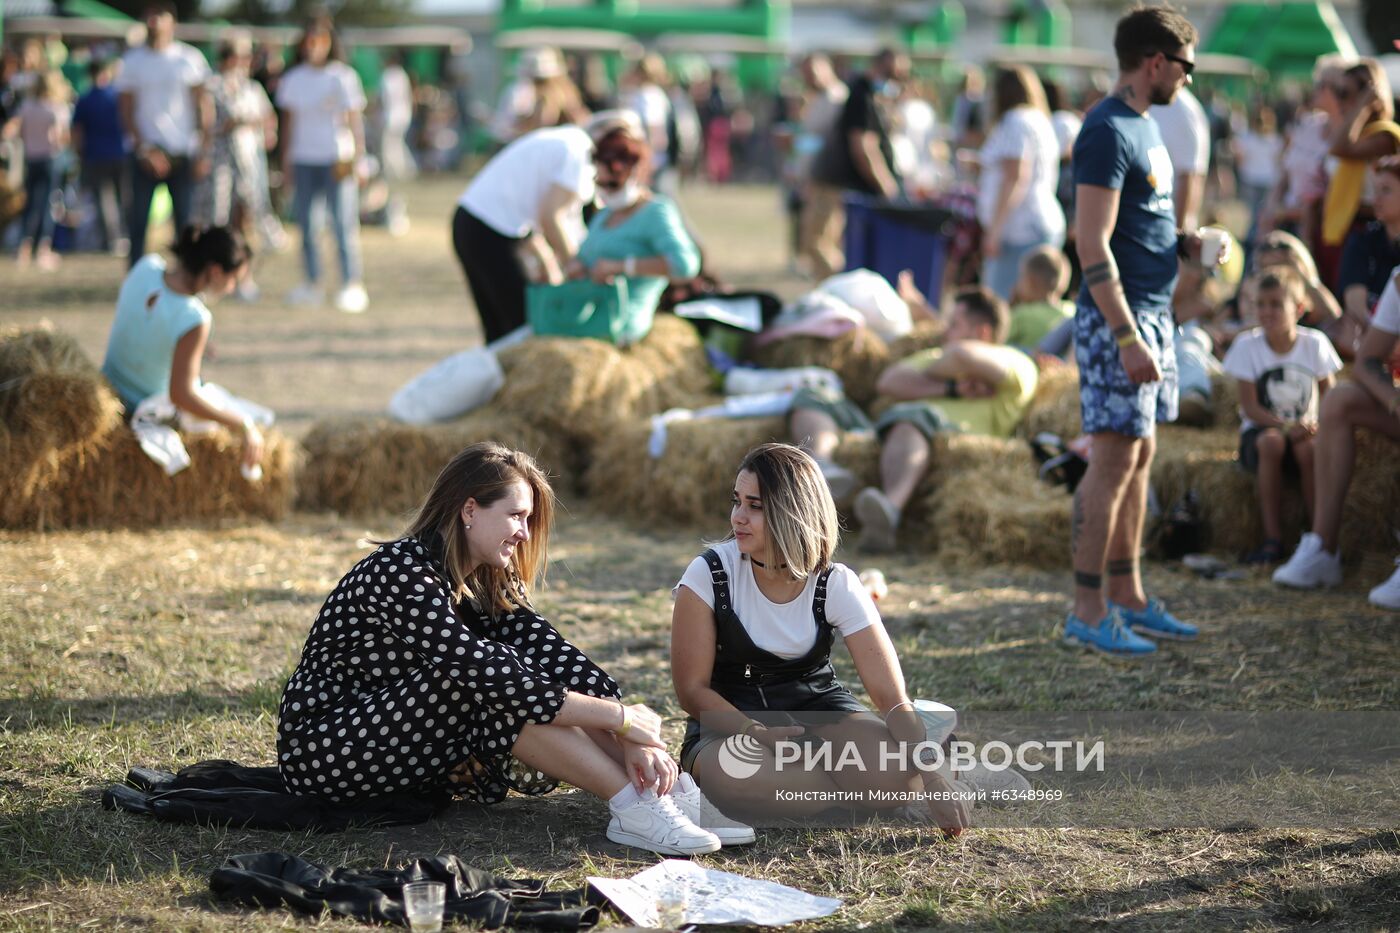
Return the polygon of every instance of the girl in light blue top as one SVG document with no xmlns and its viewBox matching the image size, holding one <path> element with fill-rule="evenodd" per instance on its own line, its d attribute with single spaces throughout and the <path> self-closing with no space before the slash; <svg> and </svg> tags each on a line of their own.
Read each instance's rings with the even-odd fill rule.
<svg viewBox="0 0 1400 933">
<path fill-rule="evenodd" d="M 213 318 L 203 299 L 227 296 L 248 272 L 252 253 L 240 233 L 227 227 L 187 226 L 172 249 L 175 261 L 172 265 L 157 253 L 143 257 L 131 269 L 121 288 L 102 370 L 131 416 L 143 400 L 166 392 L 176 408 L 196 418 L 217 422 L 243 435 L 243 463 L 251 468 L 261 461 L 264 440 L 256 424 L 239 413 L 213 404 L 201 395 L 200 369 Z"/>
<path fill-rule="evenodd" d="M 629 312 L 637 309 L 654 310 L 669 281 L 691 279 L 700 272 L 700 251 L 685 226 L 679 211 L 670 199 L 654 194 L 647 185 L 650 168 L 650 150 L 639 121 L 630 111 L 596 115 L 589 129 L 596 142 L 593 157 L 596 173 L 596 190 L 604 208 L 591 220 L 587 235 L 568 271 L 570 279 L 587 277 L 604 284 L 621 275 L 627 279 Z"/>
</svg>

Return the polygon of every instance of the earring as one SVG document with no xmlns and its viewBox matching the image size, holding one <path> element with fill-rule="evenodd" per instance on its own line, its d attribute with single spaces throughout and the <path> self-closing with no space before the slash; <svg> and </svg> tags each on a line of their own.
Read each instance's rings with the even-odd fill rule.
<svg viewBox="0 0 1400 933">
<path fill-rule="evenodd" d="M 464 529 L 468 530 L 471 528 L 471 524 L 468 522 L 464 522 Z"/>
</svg>

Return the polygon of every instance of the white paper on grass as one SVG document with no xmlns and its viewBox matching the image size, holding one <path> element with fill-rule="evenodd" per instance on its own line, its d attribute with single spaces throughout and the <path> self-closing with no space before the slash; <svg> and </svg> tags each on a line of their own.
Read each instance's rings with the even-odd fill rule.
<svg viewBox="0 0 1400 933">
<path fill-rule="evenodd" d="M 820 897 L 780 884 L 698 866 L 687 860 L 667 859 L 628 879 L 589 877 L 588 881 L 635 924 L 644 927 L 659 926 L 659 901 L 677 899 L 685 903 L 684 924 L 749 924 L 775 926 L 828 916 L 843 906 L 839 899 Z"/>
<path fill-rule="evenodd" d="M 706 319 L 755 333 L 762 329 L 761 304 L 757 297 L 734 298 L 715 298 L 711 297 L 684 302 L 676 305 L 674 311 L 678 316 L 693 319 Z"/>
</svg>

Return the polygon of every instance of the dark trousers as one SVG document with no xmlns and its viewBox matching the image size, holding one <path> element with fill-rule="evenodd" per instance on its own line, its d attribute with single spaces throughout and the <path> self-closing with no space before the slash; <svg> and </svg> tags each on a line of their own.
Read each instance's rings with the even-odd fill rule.
<svg viewBox="0 0 1400 933">
<path fill-rule="evenodd" d="M 453 217 L 453 246 L 466 278 L 483 326 L 485 341 L 489 343 L 509 333 L 525 323 L 525 294 L 527 279 L 517 251 L 521 240 L 502 235 L 459 205 Z"/>
<path fill-rule="evenodd" d="M 125 236 L 121 212 L 122 206 L 130 201 L 128 186 L 128 167 L 125 159 L 105 160 L 85 160 L 80 169 L 80 182 L 84 190 L 92 192 L 104 249 L 112 250 Z"/>
<path fill-rule="evenodd" d="M 37 251 L 39 245 L 51 242 L 54 230 L 54 221 L 51 206 L 52 195 L 54 187 L 54 168 L 52 158 L 25 160 L 24 188 L 26 199 L 21 229 L 24 240 L 30 242 L 31 252 Z"/>
<path fill-rule="evenodd" d="M 190 223 L 194 181 L 191 161 L 184 157 L 171 157 L 171 170 L 164 179 L 157 178 L 144 167 L 139 159 L 132 158 L 132 195 L 129 219 L 129 234 L 130 244 L 129 265 L 133 265 L 146 254 L 146 241 L 151 205 L 156 188 L 164 183 L 170 191 L 176 236 Z"/>
</svg>

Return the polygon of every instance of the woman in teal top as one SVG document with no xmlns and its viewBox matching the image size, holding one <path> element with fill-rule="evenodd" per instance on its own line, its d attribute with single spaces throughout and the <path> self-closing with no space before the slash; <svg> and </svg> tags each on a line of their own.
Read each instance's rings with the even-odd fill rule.
<svg viewBox="0 0 1400 933">
<path fill-rule="evenodd" d="M 169 264 L 158 253 L 145 256 L 134 265 L 121 287 L 102 370 L 131 416 L 145 399 L 167 392 L 174 407 L 194 417 L 223 424 L 243 436 L 243 463 L 250 467 L 260 463 L 264 441 L 257 426 L 243 415 L 209 403 L 201 393 L 200 369 L 213 318 L 203 299 L 227 296 L 248 271 L 252 253 L 240 233 L 228 227 L 187 226 L 172 250 L 176 262 Z"/>
<path fill-rule="evenodd" d="M 677 207 L 670 199 L 656 195 L 648 188 L 650 150 L 638 120 L 629 112 L 616 111 L 615 127 L 593 135 L 597 140 L 593 157 L 596 173 L 596 190 L 604 208 L 591 220 L 587 235 L 568 271 L 570 278 L 589 278 L 605 284 L 621 274 L 628 282 L 628 314 L 653 312 L 669 281 L 692 279 L 700 270 L 700 251 L 686 228 Z"/>
</svg>

